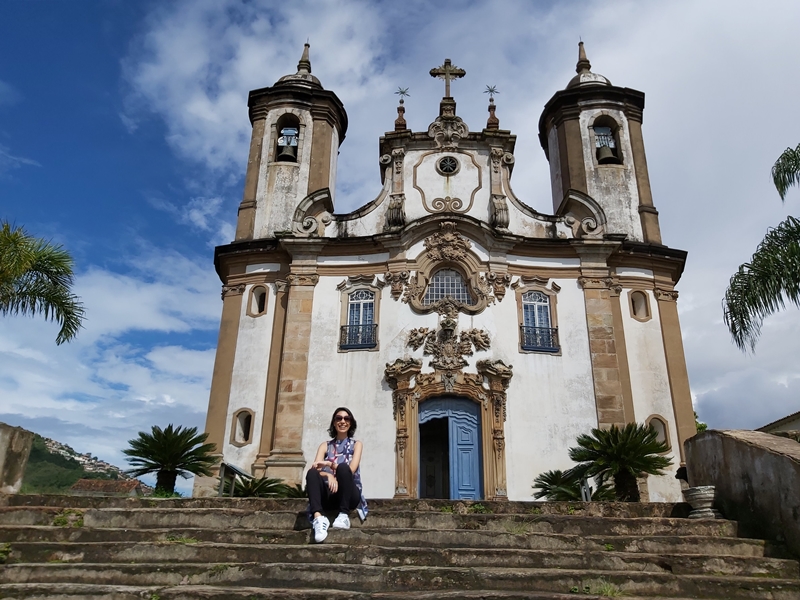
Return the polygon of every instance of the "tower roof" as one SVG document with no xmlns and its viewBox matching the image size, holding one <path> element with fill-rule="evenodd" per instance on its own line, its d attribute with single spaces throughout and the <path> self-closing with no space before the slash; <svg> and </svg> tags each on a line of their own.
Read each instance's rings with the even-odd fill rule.
<svg viewBox="0 0 800 600">
<path fill-rule="evenodd" d="M 586 55 L 584 44 L 581 40 L 579 43 L 579 55 L 576 67 L 577 75 L 572 78 L 566 87 L 568 89 L 580 86 L 601 85 L 609 86 L 612 85 L 609 79 L 602 75 L 591 72 L 591 65 Z"/>
<path fill-rule="evenodd" d="M 311 74 L 311 64 L 309 54 L 310 43 L 305 43 L 302 55 L 297 67 L 297 72 L 294 74 L 289 74 L 282 77 L 277 81 L 275 85 L 290 83 L 297 83 L 316 86 L 322 88 L 321 83 L 317 77 Z"/>
</svg>

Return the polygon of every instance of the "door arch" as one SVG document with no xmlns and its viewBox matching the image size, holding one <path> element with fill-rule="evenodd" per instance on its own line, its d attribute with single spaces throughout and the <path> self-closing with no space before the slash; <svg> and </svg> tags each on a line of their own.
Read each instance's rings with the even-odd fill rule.
<svg viewBox="0 0 800 600">
<path fill-rule="evenodd" d="M 421 404 L 418 417 L 419 431 L 419 497 L 442 497 L 461 500 L 483 500 L 483 477 L 480 405 L 468 399 L 449 396 L 429 400 Z"/>
</svg>

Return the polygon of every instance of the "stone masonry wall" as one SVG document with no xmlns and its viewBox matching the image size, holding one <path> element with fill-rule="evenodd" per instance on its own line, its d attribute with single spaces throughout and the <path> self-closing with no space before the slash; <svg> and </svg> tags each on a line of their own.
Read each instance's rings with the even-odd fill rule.
<svg viewBox="0 0 800 600">
<path fill-rule="evenodd" d="M 13 427 L 4 423 L 0 423 L 0 493 L 11 494 L 18 493 L 21 487 L 25 468 L 33 442 L 34 434 L 31 432 L 18 427 Z"/>
</svg>

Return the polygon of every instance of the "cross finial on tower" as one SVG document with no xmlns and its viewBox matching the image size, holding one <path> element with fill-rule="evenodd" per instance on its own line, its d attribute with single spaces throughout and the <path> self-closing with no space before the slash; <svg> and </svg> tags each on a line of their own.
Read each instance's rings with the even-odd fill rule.
<svg viewBox="0 0 800 600">
<path fill-rule="evenodd" d="M 298 74 L 303 73 L 311 73 L 311 64 L 309 54 L 310 45 L 307 41 L 304 45 L 303 53 L 297 67 L 298 71 L 297 70 Z"/>
<path fill-rule="evenodd" d="M 446 58 L 443 65 L 430 70 L 430 76 L 445 79 L 445 97 L 447 98 L 451 97 L 450 92 L 450 84 L 451 80 L 463 77 L 466 75 L 466 71 L 452 64 L 450 59 Z"/>
<path fill-rule="evenodd" d="M 576 68 L 577 73 L 589 72 L 591 69 L 591 65 L 586 55 L 584 44 L 581 40 L 579 43 L 579 56 Z"/>
</svg>

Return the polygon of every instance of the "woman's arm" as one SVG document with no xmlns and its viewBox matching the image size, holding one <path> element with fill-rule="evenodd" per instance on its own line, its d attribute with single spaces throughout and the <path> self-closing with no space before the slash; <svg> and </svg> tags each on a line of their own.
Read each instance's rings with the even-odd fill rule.
<svg viewBox="0 0 800 600">
<path fill-rule="evenodd" d="M 318 470 L 322 469 L 324 467 L 329 467 L 330 463 L 324 460 L 326 455 L 327 447 L 327 442 L 324 442 L 319 445 L 315 458 L 315 459 L 310 468 L 314 468 Z"/>
<path fill-rule="evenodd" d="M 352 458 L 349 465 L 353 474 L 358 469 L 362 455 L 363 447 L 362 442 L 356 440 Z"/>
</svg>

